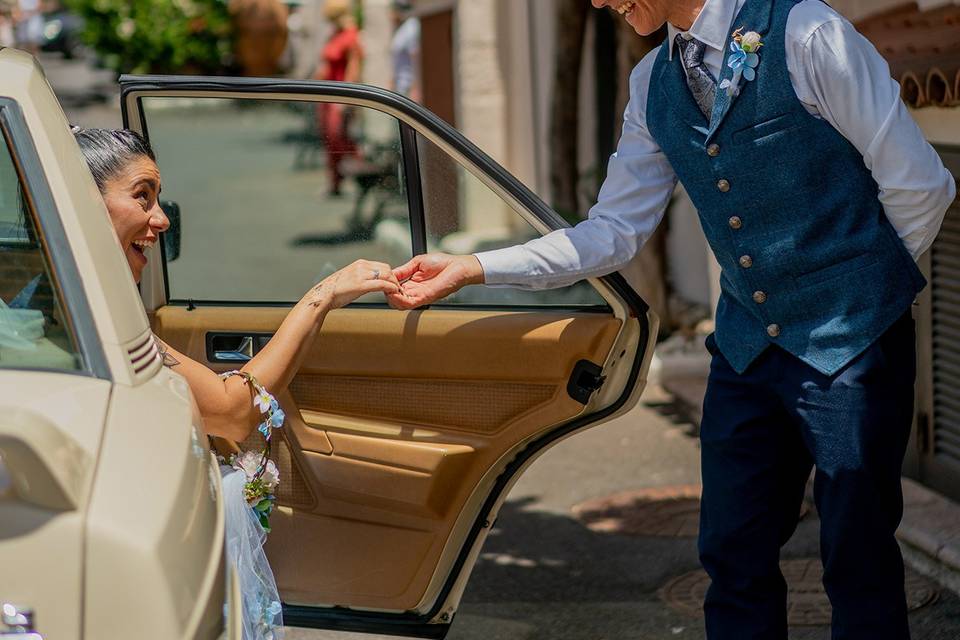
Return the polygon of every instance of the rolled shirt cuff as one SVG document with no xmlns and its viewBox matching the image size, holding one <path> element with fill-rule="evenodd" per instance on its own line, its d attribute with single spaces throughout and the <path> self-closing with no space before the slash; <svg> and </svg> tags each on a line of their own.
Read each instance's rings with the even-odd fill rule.
<svg viewBox="0 0 960 640">
<path fill-rule="evenodd" d="M 525 249 L 521 245 L 507 248 L 478 253 L 474 254 L 483 269 L 485 284 L 493 286 L 513 286 L 521 288 L 532 288 L 534 276 L 532 276 Z"/>
</svg>

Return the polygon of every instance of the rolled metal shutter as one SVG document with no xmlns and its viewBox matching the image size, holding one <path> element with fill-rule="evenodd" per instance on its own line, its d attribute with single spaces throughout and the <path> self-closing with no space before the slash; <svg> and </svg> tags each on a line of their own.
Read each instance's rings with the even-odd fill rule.
<svg viewBox="0 0 960 640">
<path fill-rule="evenodd" d="M 955 201 L 946 215 L 942 229 L 931 250 L 931 299 L 933 411 L 931 453 L 939 460 L 960 468 L 960 201 Z"/>
</svg>

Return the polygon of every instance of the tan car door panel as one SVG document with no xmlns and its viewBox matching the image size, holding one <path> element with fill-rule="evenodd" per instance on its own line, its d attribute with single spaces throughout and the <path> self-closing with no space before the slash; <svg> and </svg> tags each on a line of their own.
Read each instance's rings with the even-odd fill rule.
<svg viewBox="0 0 960 640">
<path fill-rule="evenodd" d="M 330 313 L 316 342 L 288 392 L 280 397 L 289 417 L 274 455 L 283 477 L 268 550 L 285 601 L 294 604 L 327 604 L 404 611 L 420 605 L 438 559 L 472 493 L 500 459 L 529 439 L 582 413 L 584 406 L 567 395 L 566 384 L 578 360 L 604 363 L 622 326 L 618 318 L 598 313 L 511 312 L 450 310 L 411 312 L 360 308 Z M 273 307 L 234 308 L 166 306 L 155 312 L 155 331 L 172 346 L 205 363 L 207 333 L 272 334 L 279 326 L 287 310 Z M 256 435 L 244 446 L 257 447 Z"/>
</svg>

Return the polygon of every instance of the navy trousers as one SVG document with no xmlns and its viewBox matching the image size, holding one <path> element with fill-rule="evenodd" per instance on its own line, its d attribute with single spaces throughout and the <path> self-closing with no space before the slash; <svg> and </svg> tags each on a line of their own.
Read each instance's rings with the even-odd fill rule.
<svg viewBox="0 0 960 640">
<path fill-rule="evenodd" d="M 737 374 L 717 349 L 711 335 L 706 342 L 713 356 L 701 427 L 703 489 L 699 543 L 700 560 L 712 580 L 704 603 L 707 637 L 711 640 L 784 640 L 787 636 L 785 582 L 778 565 L 780 549 L 795 531 L 809 473 L 815 467 L 814 497 L 821 523 L 820 542 L 825 588 L 833 608 L 833 640 L 904 640 L 909 639 L 902 558 L 894 534 L 902 515 L 901 467 L 912 423 L 916 366 L 914 323 L 908 312 L 860 356 L 835 375 L 826 376 L 778 347 L 769 348 L 744 374 Z"/>
</svg>

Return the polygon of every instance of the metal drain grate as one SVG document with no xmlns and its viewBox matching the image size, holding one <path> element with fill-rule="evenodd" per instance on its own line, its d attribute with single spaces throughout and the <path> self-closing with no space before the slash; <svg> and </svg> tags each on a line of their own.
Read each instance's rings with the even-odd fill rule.
<svg viewBox="0 0 960 640">
<path fill-rule="evenodd" d="M 781 569 L 788 585 L 788 625 L 793 626 L 810 626 L 829 625 L 831 621 L 831 606 L 822 585 L 822 566 L 818 557 L 781 561 Z M 659 592 L 661 599 L 674 610 L 693 617 L 702 617 L 702 606 L 709 583 L 709 578 L 703 570 L 696 570 L 671 579 Z M 934 602 L 938 596 L 938 590 L 932 582 L 907 568 L 905 584 L 908 610 L 913 611 Z"/>
</svg>

